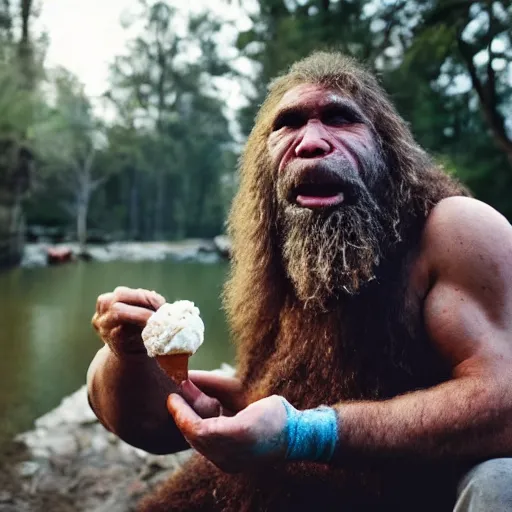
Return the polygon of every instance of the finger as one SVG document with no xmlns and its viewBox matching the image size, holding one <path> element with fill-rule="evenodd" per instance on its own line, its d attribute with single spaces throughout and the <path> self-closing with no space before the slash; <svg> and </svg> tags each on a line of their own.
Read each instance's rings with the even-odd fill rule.
<svg viewBox="0 0 512 512">
<path fill-rule="evenodd" d="M 177 394 L 170 394 L 167 400 L 167 408 L 169 412 L 173 417 L 176 424 L 184 436 L 188 439 L 193 439 L 197 437 L 202 420 L 201 418 L 182 397 Z"/>
<path fill-rule="evenodd" d="M 182 382 L 181 387 L 181 394 L 192 408 L 203 418 L 209 418 L 219 416 L 222 414 L 222 407 L 220 401 L 205 394 L 189 380 Z"/>
<path fill-rule="evenodd" d="M 139 288 L 140 289 L 133 289 L 119 285 L 113 292 L 113 302 L 120 302 L 135 306 L 144 307 L 149 309 L 155 311 L 162 305 L 165 303 L 165 298 L 155 292 Z"/>
<path fill-rule="evenodd" d="M 109 312 L 103 315 L 99 322 L 100 329 L 111 329 L 119 325 L 126 324 L 136 325 L 142 328 L 144 328 L 148 320 L 152 316 L 153 312 L 145 308 L 130 305 L 120 302 L 116 302 L 111 305 Z"/>
<path fill-rule="evenodd" d="M 105 293 L 100 295 L 97 299 L 96 306 L 96 312 L 100 315 L 106 312 L 110 306 L 113 301 L 114 297 L 114 293 Z"/>
<path fill-rule="evenodd" d="M 92 325 L 97 332 L 101 331 L 100 330 L 101 317 L 96 311 L 93 316 L 91 321 Z"/>
<path fill-rule="evenodd" d="M 224 407 L 236 413 L 243 409 L 247 406 L 247 401 L 241 381 L 236 378 L 217 375 L 207 371 L 193 370 L 189 371 L 189 380 L 203 392 L 207 395 L 211 397 L 217 398 Z"/>
<path fill-rule="evenodd" d="M 152 295 L 153 293 L 154 303 L 157 307 L 155 308 L 157 309 L 167 302 L 166 301 L 165 297 L 153 290 L 154 291 L 151 291 Z"/>
</svg>

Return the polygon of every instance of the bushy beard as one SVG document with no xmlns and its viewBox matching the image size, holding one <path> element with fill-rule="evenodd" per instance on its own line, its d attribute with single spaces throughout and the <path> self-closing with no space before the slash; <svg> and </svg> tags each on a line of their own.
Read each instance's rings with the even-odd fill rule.
<svg viewBox="0 0 512 512">
<path fill-rule="evenodd" d="M 279 228 L 282 235 L 282 255 L 287 274 L 294 287 L 297 298 L 308 306 L 326 308 L 330 299 L 358 293 L 363 286 L 374 278 L 376 270 L 393 237 L 389 227 L 396 223 L 385 206 L 384 200 L 369 190 L 362 178 L 356 171 L 344 168 L 343 173 L 346 188 L 351 192 L 342 204 L 332 208 L 323 210 L 303 208 L 285 201 L 280 193 L 280 213 Z M 378 190 L 381 180 L 375 171 L 366 179 L 372 186 L 372 191 Z"/>
</svg>

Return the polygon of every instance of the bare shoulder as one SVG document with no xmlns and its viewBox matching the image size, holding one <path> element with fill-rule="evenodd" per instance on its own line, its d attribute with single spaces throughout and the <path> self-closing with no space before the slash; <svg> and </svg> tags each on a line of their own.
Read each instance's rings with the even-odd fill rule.
<svg viewBox="0 0 512 512">
<path fill-rule="evenodd" d="M 431 272 L 449 279 L 459 280 L 472 279 L 477 275 L 491 281 L 512 279 L 512 227 L 506 218 L 489 205 L 475 199 L 464 197 L 452 197 L 443 200 L 433 209 L 427 220 L 422 237 L 422 254 Z"/>
<path fill-rule="evenodd" d="M 506 219 L 490 206 L 474 199 L 459 197 L 453 197 L 442 201 L 432 210 L 422 235 L 422 245 L 419 257 L 424 278 L 428 285 L 423 304 L 423 311 L 426 329 L 431 339 L 460 376 L 467 371 L 480 371 L 489 365 L 495 367 L 496 361 L 502 361 L 505 353 L 508 366 L 512 357 L 512 345 L 509 340 L 512 329 L 512 228 Z"/>
<path fill-rule="evenodd" d="M 492 225 L 497 228 L 503 227 L 511 227 L 506 218 L 491 206 L 483 202 L 473 198 L 461 196 L 454 196 L 442 200 L 433 208 L 431 213 L 428 218 L 426 228 L 432 234 L 432 228 L 436 229 L 442 226 L 446 229 L 451 226 L 443 224 L 449 223 L 454 229 L 470 227 L 474 230 L 479 225 Z"/>
</svg>

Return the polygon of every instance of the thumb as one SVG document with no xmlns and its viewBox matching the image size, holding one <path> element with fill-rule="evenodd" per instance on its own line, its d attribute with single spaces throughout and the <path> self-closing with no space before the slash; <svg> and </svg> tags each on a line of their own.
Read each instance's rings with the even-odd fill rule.
<svg viewBox="0 0 512 512">
<path fill-rule="evenodd" d="M 202 420 L 180 395 L 172 393 L 168 396 L 166 404 L 169 412 L 172 416 L 177 426 L 187 440 L 188 441 L 194 437 L 194 432 L 196 432 L 202 421 Z"/>
<path fill-rule="evenodd" d="M 238 412 L 245 408 L 248 404 L 244 388 L 240 380 L 236 378 L 232 377 L 221 376 L 209 371 L 191 370 L 189 373 L 189 378 L 202 392 L 211 397 L 218 399 L 223 406 L 234 413 Z"/>
<path fill-rule="evenodd" d="M 207 418 L 217 417 L 223 414 L 222 404 L 215 398 L 210 397 L 204 393 L 189 380 L 183 381 L 180 386 L 180 394 L 199 416 L 204 419 Z"/>
</svg>

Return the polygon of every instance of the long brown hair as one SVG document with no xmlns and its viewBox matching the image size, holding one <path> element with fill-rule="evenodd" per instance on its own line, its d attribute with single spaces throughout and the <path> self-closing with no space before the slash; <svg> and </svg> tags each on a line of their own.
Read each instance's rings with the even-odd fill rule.
<svg viewBox="0 0 512 512">
<path fill-rule="evenodd" d="M 300 84 L 319 84 L 348 96 L 357 103 L 370 121 L 387 168 L 387 180 L 382 191 L 383 199 L 394 212 L 390 246 L 395 253 L 405 242 L 410 229 L 419 229 L 433 206 L 444 197 L 467 194 L 463 187 L 444 173 L 415 141 L 408 126 L 398 114 L 374 76 L 352 59 L 338 53 L 316 53 L 292 66 L 289 72 L 270 83 L 268 96 L 257 117 L 240 162 L 240 184 L 229 218 L 229 232 L 233 242 L 233 258 L 231 275 L 225 289 L 225 305 L 234 338 L 239 348 L 239 374 L 244 380 L 253 381 L 261 371 L 261 367 L 275 349 L 276 337 L 281 323 L 286 321 L 286 312 L 302 306 L 290 303 L 293 293 L 283 265 L 277 222 L 278 210 L 275 185 L 267 151 L 267 139 L 270 133 L 274 112 L 285 92 Z"/>
</svg>

